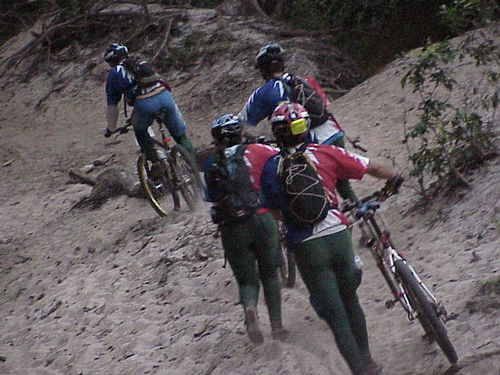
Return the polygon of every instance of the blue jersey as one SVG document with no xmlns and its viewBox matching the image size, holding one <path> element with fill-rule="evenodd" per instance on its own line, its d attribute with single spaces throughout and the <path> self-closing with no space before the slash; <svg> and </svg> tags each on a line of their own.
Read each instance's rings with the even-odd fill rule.
<svg viewBox="0 0 500 375">
<path fill-rule="evenodd" d="M 122 95 L 125 95 L 127 102 L 133 102 L 135 95 L 135 79 L 130 73 L 126 71 L 122 65 L 117 65 L 110 70 L 107 77 L 106 85 L 106 89 L 107 105 L 114 105 L 118 104 L 121 99 Z"/>
<path fill-rule="evenodd" d="M 278 79 L 271 79 L 262 86 L 257 89 L 250 97 L 238 116 L 243 121 L 253 126 L 255 126 L 262 120 L 267 117 L 270 117 L 278 104 L 283 101 L 287 101 L 288 97 L 283 83 Z"/>
<path fill-rule="evenodd" d="M 286 101 L 290 100 L 283 83 L 280 79 L 273 78 L 268 81 L 262 86 L 257 89 L 250 97 L 238 115 L 239 118 L 250 125 L 255 126 L 262 120 L 271 116 L 274 110 L 280 102 Z M 314 128 L 309 130 L 306 139 L 306 143 L 330 144 L 344 135 L 340 126 L 331 114 L 327 121 L 320 125 Z"/>
</svg>

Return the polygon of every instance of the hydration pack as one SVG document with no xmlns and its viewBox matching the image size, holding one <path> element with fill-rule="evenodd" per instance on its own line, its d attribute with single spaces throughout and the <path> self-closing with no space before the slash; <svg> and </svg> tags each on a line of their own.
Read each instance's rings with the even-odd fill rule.
<svg viewBox="0 0 500 375">
<path fill-rule="evenodd" d="M 122 64 L 127 71 L 133 75 L 139 87 L 146 87 L 154 84 L 160 81 L 161 79 L 160 75 L 157 73 L 152 64 L 149 60 L 139 56 L 133 56 L 125 59 Z"/>
<path fill-rule="evenodd" d="M 296 77 L 286 73 L 279 79 L 284 85 L 288 96 L 291 101 L 301 104 L 308 112 L 311 120 L 311 128 L 314 128 L 326 122 L 331 115 L 327 110 L 329 103 L 328 99 L 321 88 L 318 82 L 313 77 L 306 77 L 304 78 Z"/>
<path fill-rule="evenodd" d="M 244 159 L 245 145 L 239 145 L 232 156 L 217 155 L 207 172 L 207 184 L 212 192 L 215 194 L 214 199 L 217 203 L 212 209 L 211 214 L 213 222 L 217 224 L 222 223 L 233 223 L 253 215 L 259 207 L 257 193 L 255 192 L 250 178 L 249 171 Z"/>
<path fill-rule="evenodd" d="M 321 221 L 326 218 L 331 205 L 313 162 L 304 153 L 306 146 L 302 145 L 295 153 L 291 154 L 282 153 L 278 166 L 278 174 L 280 178 L 284 195 L 284 204 L 283 213 L 285 220 L 290 221 L 297 227 L 309 227 Z"/>
</svg>

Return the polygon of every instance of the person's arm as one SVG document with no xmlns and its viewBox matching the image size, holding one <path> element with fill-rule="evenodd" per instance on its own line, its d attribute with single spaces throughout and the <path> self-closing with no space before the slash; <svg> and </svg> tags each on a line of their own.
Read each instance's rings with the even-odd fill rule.
<svg viewBox="0 0 500 375">
<path fill-rule="evenodd" d="M 392 193 L 397 193 L 404 180 L 403 176 L 395 171 L 393 168 L 387 166 L 376 161 L 370 160 L 366 172 L 367 173 L 377 178 L 386 179 L 386 183 L 384 189 L 385 190 Z"/>
<path fill-rule="evenodd" d="M 264 85 L 255 90 L 244 105 L 243 109 L 239 112 L 238 117 L 247 124 L 251 126 L 257 126 L 258 123 L 268 117 L 272 114 L 277 104 L 282 101 L 287 100 L 287 97 L 281 81 L 270 80 Z"/>
<path fill-rule="evenodd" d="M 116 130 L 119 113 L 118 105 L 114 104 L 109 104 L 108 106 L 107 104 L 106 114 L 107 124 L 107 128 L 110 132 L 114 132 Z"/>
<path fill-rule="evenodd" d="M 366 173 L 372 176 L 383 179 L 387 179 L 394 178 L 396 175 L 396 171 L 389 167 L 379 162 L 374 160 L 370 160 L 366 170 Z"/>
</svg>

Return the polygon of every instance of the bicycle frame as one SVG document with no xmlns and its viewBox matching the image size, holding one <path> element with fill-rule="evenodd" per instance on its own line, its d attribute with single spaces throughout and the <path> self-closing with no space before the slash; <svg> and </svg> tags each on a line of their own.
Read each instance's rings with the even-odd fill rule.
<svg viewBox="0 0 500 375">
<path fill-rule="evenodd" d="M 360 225 L 364 231 L 368 228 L 370 239 L 367 244 L 376 263 L 391 291 L 394 299 L 386 302 L 385 307 L 392 308 L 398 301 L 407 313 L 408 320 L 412 321 L 416 319 L 417 310 L 412 306 L 401 282 L 394 263 L 399 260 L 405 263 L 414 277 L 433 303 L 437 306 L 440 314 L 446 316 L 444 308 L 425 285 L 414 269 L 406 260 L 402 254 L 394 247 L 390 239 L 390 232 L 386 230 L 387 226 L 383 218 L 380 214 L 376 214 L 376 210 L 380 207 L 379 203 L 375 201 L 370 201 L 368 206 L 372 206 L 350 226 Z M 382 223 L 383 229 L 377 221 L 378 217 Z"/>
<path fill-rule="evenodd" d="M 169 143 L 171 139 L 170 137 L 166 136 L 166 134 L 164 126 L 161 121 L 157 121 L 157 122 L 161 137 L 161 141 L 160 141 L 155 138 L 151 136 L 151 138 L 155 144 L 156 144 L 162 147 L 169 152 L 170 148 Z"/>
</svg>

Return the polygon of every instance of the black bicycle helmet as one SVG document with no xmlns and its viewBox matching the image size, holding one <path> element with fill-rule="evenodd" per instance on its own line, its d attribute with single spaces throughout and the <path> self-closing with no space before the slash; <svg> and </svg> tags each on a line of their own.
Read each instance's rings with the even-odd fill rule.
<svg viewBox="0 0 500 375">
<path fill-rule="evenodd" d="M 255 58 L 255 68 L 260 69 L 265 69 L 273 62 L 278 62 L 282 64 L 284 60 L 283 58 L 284 54 L 284 50 L 278 43 L 269 44 L 261 47 L 257 54 Z"/>
<path fill-rule="evenodd" d="M 111 45 L 106 48 L 104 55 L 104 60 L 110 64 L 114 64 L 115 65 L 119 64 L 122 60 L 128 56 L 128 49 L 126 46 L 119 43 L 112 43 Z"/>
<path fill-rule="evenodd" d="M 240 143 L 243 129 L 243 122 L 236 115 L 232 114 L 226 114 L 217 118 L 212 124 L 211 133 L 214 139 L 221 144 L 229 147 Z"/>
</svg>

